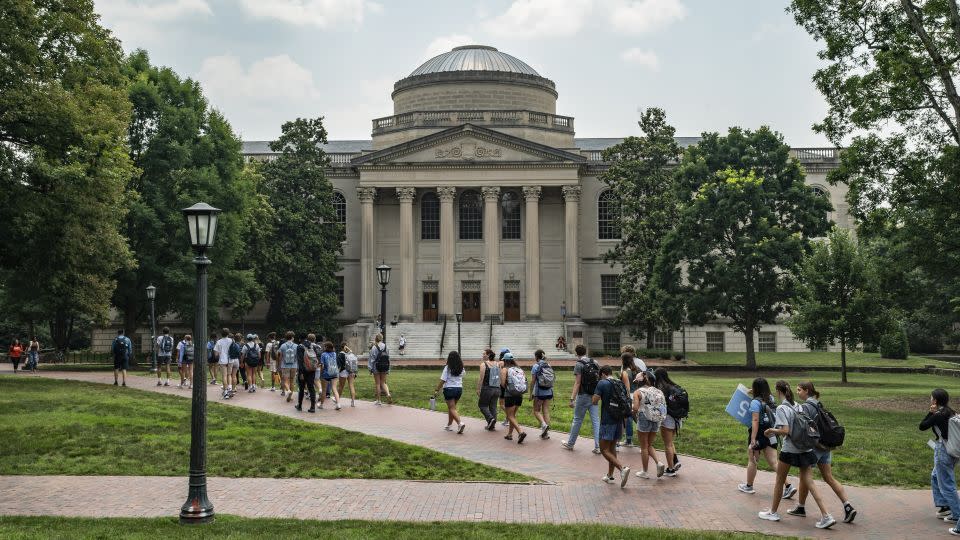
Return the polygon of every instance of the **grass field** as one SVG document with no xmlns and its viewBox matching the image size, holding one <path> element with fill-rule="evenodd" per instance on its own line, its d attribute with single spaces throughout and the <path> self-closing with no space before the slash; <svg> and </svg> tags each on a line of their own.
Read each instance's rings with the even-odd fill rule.
<svg viewBox="0 0 960 540">
<path fill-rule="evenodd" d="M 757 353 L 757 363 L 760 368 L 775 366 L 803 368 L 818 367 L 840 367 L 840 354 L 836 352 L 780 352 L 776 353 Z M 847 367 L 902 367 L 921 368 L 928 365 L 932 365 L 937 367 L 958 368 L 957 364 L 914 355 L 904 360 L 889 359 L 881 358 L 878 353 L 847 352 Z M 744 366 L 746 357 L 744 352 L 688 352 L 687 355 L 690 360 L 700 365 L 709 366 Z"/>
<path fill-rule="evenodd" d="M 0 466 L 0 474 L 139 475 L 186 475 L 188 471 L 190 430 L 190 400 L 130 389 L 120 392 L 111 386 L 13 375 L 0 376 Z M 207 471 L 211 476 L 244 477 L 363 478 L 393 479 L 530 481 L 527 477 L 419 447 L 326 426 L 317 425 L 211 402 L 208 407 Z"/>
<path fill-rule="evenodd" d="M 0 537 L 11 540 L 58 538 L 83 539 L 149 539 L 160 538 L 183 539 L 236 539 L 282 537 L 286 539 L 314 539 L 319 536 L 341 540 L 421 540 L 425 538 L 455 538 L 462 540 L 514 537 L 537 540 L 633 539 L 685 540 L 696 539 L 719 540 L 773 538 L 767 536 L 752 534 L 620 527 L 583 524 L 533 524 L 434 522 L 339 521 L 333 522 L 286 519 L 251 519 L 220 515 L 214 523 L 198 526 L 180 526 L 175 518 L 129 519 L 96 519 L 41 517 L 0 517 Z"/>
<path fill-rule="evenodd" d="M 932 453 L 925 444 L 930 435 L 919 431 L 917 426 L 925 414 L 929 403 L 929 391 L 940 386 L 960 397 L 960 379 L 926 375 L 850 374 L 850 384 L 841 387 L 836 373 L 811 372 L 807 373 L 779 373 L 768 377 L 771 385 L 781 377 L 794 385 L 801 380 L 812 380 L 822 395 L 823 404 L 845 425 L 847 436 L 843 447 L 833 453 L 835 475 L 844 482 L 863 485 L 889 485 L 919 488 L 928 486 Z M 756 375 L 752 373 L 735 374 L 679 373 L 673 379 L 686 388 L 690 396 L 691 416 L 684 425 L 676 444 L 679 452 L 741 465 L 745 464 L 746 429 L 725 413 L 725 408 L 738 382 L 748 386 Z M 396 370 L 390 375 L 389 382 L 396 403 L 415 407 L 426 408 L 440 371 Z M 551 411 L 553 428 L 568 431 L 572 418 L 572 409 L 567 406 L 572 383 L 572 372 L 557 372 L 556 395 Z M 464 379 L 465 391 L 459 409 L 464 414 L 479 418 L 475 391 L 477 368 L 470 365 Z M 529 399 L 525 399 L 518 418 L 526 426 L 537 426 Z M 372 400 L 372 378 L 363 374 L 357 384 L 361 397 Z M 590 436 L 589 419 L 580 431 L 582 435 Z M 547 444 L 560 444 L 556 439 Z M 446 410 L 441 402 L 438 409 Z"/>
</svg>

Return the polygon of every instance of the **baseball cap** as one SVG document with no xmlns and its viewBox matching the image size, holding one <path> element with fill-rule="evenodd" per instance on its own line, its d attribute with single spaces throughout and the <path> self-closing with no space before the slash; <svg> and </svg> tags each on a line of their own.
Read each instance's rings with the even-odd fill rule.
<svg viewBox="0 0 960 540">
<path fill-rule="evenodd" d="M 501 348 L 499 352 L 500 354 L 509 353 L 511 352 L 509 348 Z"/>
<path fill-rule="evenodd" d="M 249 341 L 254 339 L 254 334 L 251 333 L 246 335 L 246 340 L 248 340 Z"/>
<path fill-rule="evenodd" d="M 514 358 L 512 354 L 513 353 L 507 352 L 503 354 L 503 360 L 513 360 Z"/>
</svg>

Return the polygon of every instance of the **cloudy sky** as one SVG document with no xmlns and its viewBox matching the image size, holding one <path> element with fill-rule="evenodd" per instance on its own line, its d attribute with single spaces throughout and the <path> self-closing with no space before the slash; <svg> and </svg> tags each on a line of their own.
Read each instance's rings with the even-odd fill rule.
<svg viewBox="0 0 960 540">
<path fill-rule="evenodd" d="M 121 39 L 126 50 L 145 48 L 154 62 L 200 81 L 209 100 L 226 115 L 242 138 L 250 141 L 276 138 L 281 122 L 300 116 L 324 116 L 331 139 L 369 139 L 371 119 L 392 114 L 391 86 L 429 58 L 460 44 L 488 44 L 517 57 L 556 83 L 559 94 L 557 113 L 575 117 L 578 137 L 619 137 L 638 133 L 638 108 L 662 106 L 680 135 L 696 135 L 737 125 L 753 129 L 766 123 L 783 134 L 791 146 L 819 146 L 827 143 L 809 127 L 823 117 L 827 105 L 811 83 L 818 46 L 785 12 L 787 0 L 493 0 L 487 1 L 367 0 L 95 0 L 103 23 Z"/>
</svg>

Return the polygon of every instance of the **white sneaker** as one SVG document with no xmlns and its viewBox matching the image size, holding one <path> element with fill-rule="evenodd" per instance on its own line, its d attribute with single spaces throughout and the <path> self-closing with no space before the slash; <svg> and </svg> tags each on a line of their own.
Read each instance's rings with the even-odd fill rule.
<svg viewBox="0 0 960 540">
<path fill-rule="evenodd" d="M 650 477 L 647 471 L 643 470 L 636 473 L 637 477 L 645 479 L 649 479 Z"/>
<path fill-rule="evenodd" d="M 626 484 L 629 479 L 630 475 L 630 467 L 624 467 L 620 470 L 620 474 L 621 480 L 620 487 L 623 488 Z"/>
<path fill-rule="evenodd" d="M 744 483 L 739 483 L 738 486 L 739 491 L 740 491 L 747 494 L 754 494 L 756 493 L 754 488 L 750 485 L 748 485 Z"/>
<path fill-rule="evenodd" d="M 450 425 L 446 425 L 445 427 L 444 425 L 444 430 L 447 431 L 453 431 L 452 427 Z"/>
<path fill-rule="evenodd" d="M 462 423 L 461 422 L 458 426 L 457 434 L 461 434 L 463 433 L 466 426 Z"/>
<path fill-rule="evenodd" d="M 778 513 L 767 510 L 768 511 L 762 511 L 757 514 L 760 519 L 771 521 L 780 521 L 781 517 Z"/>
<path fill-rule="evenodd" d="M 335 410 L 339 411 L 340 409 L 341 411 L 341 405 L 340 407 L 339 403 L 335 402 Z"/>
<path fill-rule="evenodd" d="M 613 477 L 604 475 L 602 478 L 602 481 L 608 484 L 610 484 L 614 482 L 614 478 Z"/>
<path fill-rule="evenodd" d="M 836 523 L 836 520 L 829 514 L 827 514 L 822 516 L 820 520 L 817 522 L 815 526 L 820 529 L 826 529 L 830 527 Z"/>
<path fill-rule="evenodd" d="M 562 441 L 560 444 L 562 448 L 572 451 L 574 450 L 574 446 L 569 444 L 565 441 Z"/>
<path fill-rule="evenodd" d="M 501 425 L 505 427 L 509 426 L 509 421 L 507 420 L 505 420 L 501 422 Z"/>
<path fill-rule="evenodd" d="M 662 477 L 665 471 L 665 465 L 661 463 L 658 462 L 656 465 L 657 472 L 657 476 L 658 478 Z"/>
<path fill-rule="evenodd" d="M 351 399 L 351 405 L 349 406 L 354 407 L 355 407 L 355 400 Z"/>
</svg>

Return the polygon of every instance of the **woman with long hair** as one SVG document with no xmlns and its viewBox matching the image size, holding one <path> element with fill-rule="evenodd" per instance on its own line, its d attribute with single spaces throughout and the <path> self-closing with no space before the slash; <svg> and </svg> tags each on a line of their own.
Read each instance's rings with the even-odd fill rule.
<svg viewBox="0 0 960 540">
<path fill-rule="evenodd" d="M 392 399 L 387 382 L 390 367 L 389 360 L 389 355 L 386 345 L 383 341 L 383 335 L 378 333 L 375 337 L 375 342 L 371 349 L 369 365 L 374 378 L 375 384 L 376 405 L 382 405 L 382 400 L 381 396 L 386 396 L 388 403 L 392 404 Z"/>
<path fill-rule="evenodd" d="M 345 385 L 349 384 L 351 400 L 351 407 L 355 407 L 356 392 L 355 387 L 355 382 L 358 366 L 358 361 L 356 356 L 349 347 L 346 342 L 343 342 L 341 351 L 344 361 L 343 369 L 338 380 L 338 395 L 343 396 Z"/>
<path fill-rule="evenodd" d="M 666 468 L 664 474 L 671 477 L 675 477 L 680 466 L 676 453 L 675 442 L 678 431 L 681 426 L 682 419 L 673 417 L 669 414 L 670 408 L 670 400 L 675 390 L 681 387 L 670 379 L 668 372 L 665 368 L 659 367 L 654 372 L 657 387 L 663 392 L 668 406 L 668 411 L 661 424 L 660 432 L 664 445 L 664 452 L 666 456 Z"/>
<path fill-rule="evenodd" d="M 504 391 L 504 406 L 506 418 L 509 426 L 508 433 L 504 438 L 513 441 L 512 435 L 515 430 L 518 434 L 517 444 L 522 444 L 527 435 L 518 422 L 516 416 L 518 408 L 522 405 L 523 397 L 527 387 L 527 381 L 525 375 L 510 352 L 502 354 L 502 366 L 500 371 L 501 386 Z"/>
<path fill-rule="evenodd" d="M 930 403 L 926 417 L 920 422 L 919 429 L 923 431 L 931 429 L 935 437 L 934 458 L 934 465 L 931 475 L 931 487 L 934 503 L 938 508 L 938 517 L 942 516 L 945 521 L 952 523 L 949 532 L 954 535 L 960 535 L 960 523 L 956 522 L 960 514 L 960 500 L 957 495 L 955 469 L 958 459 L 950 455 L 944 447 L 949 438 L 948 428 L 950 418 L 956 414 L 954 410 L 949 407 L 949 394 L 943 389 L 938 388 L 932 391 L 930 397 Z"/>
<path fill-rule="evenodd" d="M 787 381 L 779 380 L 775 385 L 778 396 L 782 401 L 775 411 L 775 425 L 764 432 L 766 436 L 780 435 L 784 437 L 777 465 L 775 487 L 770 510 L 759 512 L 758 518 L 771 521 L 780 521 L 780 516 L 777 511 L 782 498 L 781 493 L 787 476 L 791 467 L 796 465 L 800 470 L 800 486 L 812 495 L 821 513 L 821 519 L 814 525 L 820 529 L 827 529 L 837 522 L 827 511 L 813 481 L 812 465 L 816 464 L 817 458 L 812 448 L 802 448 L 796 445 L 791 435 L 797 413 L 796 404 L 793 393 Z"/>
<path fill-rule="evenodd" d="M 628 390 L 629 394 L 632 396 L 639 386 L 637 379 L 645 370 L 641 368 L 637 365 L 636 358 L 634 354 L 630 352 L 624 352 L 621 356 L 621 361 L 620 380 Z M 626 421 L 625 432 L 625 446 L 634 446 L 633 440 L 634 434 L 634 425 L 635 421 L 633 417 L 628 417 Z"/>
<path fill-rule="evenodd" d="M 633 412 L 637 417 L 637 425 L 636 429 L 641 451 L 642 470 L 636 473 L 639 478 L 649 479 L 648 464 L 651 457 L 656 465 L 656 478 L 662 477 L 667 467 L 657 459 L 653 443 L 660 428 L 661 423 L 666 414 L 666 406 L 663 392 L 657 388 L 655 376 L 651 369 L 641 373 L 641 384 L 633 394 L 632 398 L 633 402 L 632 407 Z"/>
<path fill-rule="evenodd" d="M 771 470 L 776 471 L 777 467 L 777 437 L 769 437 L 763 434 L 765 430 L 774 426 L 776 403 L 770 389 L 768 381 L 762 377 L 758 377 L 753 380 L 750 393 L 752 398 L 748 409 L 751 415 L 751 425 L 748 429 L 748 451 L 747 481 L 737 485 L 740 491 L 749 494 L 756 493 L 753 484 L 758 471 L 758 461 L 761 456 L 765 459 Z M 786 483 L 781 498 L 788 499 L 796 492 L 796 488 L 790 483 Z"/>
<path fill-rule="evenodd" d="M 531 371 L 531 394 L 533 401 L 533 415 L 540 421 L 541 439 L 549 439 L 550 417 L 550 407 L 553 397 L 553 386 L 541 387 L 539 383 L 541 378 L 548 380 L 553 372 L 552 368 L 547 362 L 545 358 L 545 352 L 541 349 L 537 349 L 534 354 L 535 362 Z M 540 377 L 542 373 L 545 377 Z"/>
<path fill-rule="evenodd" d="M 433 394 L 434 398 L 441 390 L 448 409 L 448 420 L 444 430 L 452 431 L 451 423 L 456 422 L 458 434 L 462 434 L 465 428 L 457 409 L 457 403 L 462 396 L 464 367 L 460 354 L 456 351 L 450 351 L 439 381 Z"/>
</svg>

